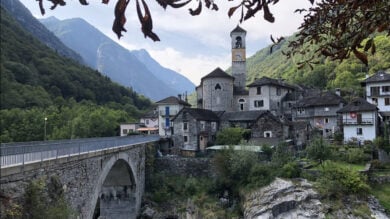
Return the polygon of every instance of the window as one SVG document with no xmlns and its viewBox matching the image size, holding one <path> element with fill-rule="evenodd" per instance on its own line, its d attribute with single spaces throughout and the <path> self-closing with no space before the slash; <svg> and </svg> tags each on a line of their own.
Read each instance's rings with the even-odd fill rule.
<svg viewBox="0 0 390 219">
<path fill-rule="evenodd" d="M 200 124 L 202 132 L 204 129 L 205 131 L 205 121 L 201 121 Z"/>
<path fill-rule="evenodd" d="M 257 95 L 261 95 L 261 87 L 257 87 Z"/>
<path fill-rule="evenodd" d="M 184 143 L 188 143 L 188 136 L 183 136 L 184 140 Z"/>
<path fill-rule="evenodd" d="M 385 98 L 385 104 L 386 106 L 390 105 L 390 98 Z"/>
<path fill-rule="evenodd" d="M 297 108 L 297 113 L 300 114 L 304 114 L 305 113 L 305 109 L 303 108 Z"/>
<path fill-rule="evenodd" d="M 281 94 L 281 89 L 279 88 L 277 88 L 276 92 L 277 96 L 280 96 Z"/>
<path fill-rule="evenodd" d="M 185 122 L 183 124 L 183 129 L 184 131 L 188 130 L 188 124 L 189 123 Z"/>
<path fill-rule="evenodd" d="M 329 123 L 329 118 L 325 118 L 324 121 L 326 124 Z"/>
<path fill-rule="evenodd" d="M 215 87 L 215 90 L 221 90 L 221 87 L 219 83 L 217 83 Z"/>
<path fill-rule="evenodd" d="M 128 132 L 128 130 L 127 129 L 123 129 L 122 133 L 125 134 L 129 133 Z"/>
<path fill-rule="evenodd" d="M 362 128 L 357 128 L 357 135 L 363 135 L 363 131 Z"/>
<path fill-rule="evenodd" d="M 382 92 L 390 92 L 390 86 L 382 86 Z"/>
<path fill-rule="evenodd" d="M 216 122 L 211 122 L 211 127 L 214 132 L 216 129 Z"/>
<path fill-rule="evenodd" d="M 146 119 L 145 121 L 146 125 L 149 125 L 149 119 Z"/>
<path fill-rule="evenodd" d="M 254 107 L 259 108 L 259 107 L 263 107 L 264 105 L 264 101 L 262 100 L 255 100 L 254 103 Z"/>
<path fill-rule="evenodd" d="M 379 93 L 380 87 L 371 87 L 370 90 L 371 96 L 379 96 Z"/>
<path fill-rule="evenodd" d="M 265 131 L 264 134 L 264 138 L 271 138 L 272 136 L 272 131 Z"/>
<path fill-rule="evenodd" d="M 378 105 L 378 100 L 379 99 L 375 98 L 370 99 L 372 100 L 372 104 L 377 105 Z"/>
<path fill-rule="evenodd" d="M 292 107 L 292 103 L 289 102 L 288 105 L 289 109 L 290 108 Z"/>
</svg>

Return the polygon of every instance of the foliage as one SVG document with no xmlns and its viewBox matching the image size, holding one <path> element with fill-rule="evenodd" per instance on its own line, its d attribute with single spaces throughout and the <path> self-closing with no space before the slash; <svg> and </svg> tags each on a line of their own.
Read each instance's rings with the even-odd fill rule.
<svg viewBox="0 0 390 219">
<path fill-rule="evenodd" d="M 234 127 L 230 128 L 225 128 L 221 130 L 217 133 L 216 140 L 216 144 L 219 145 L 236 145 L 240 143 L 240 142 L 243 138 L 244 129 L 243 129 L 239 127 Z"/>
<path fill-rule="evenodd" d="M 317 160 L 322 164 L 324 160 L 325 160 L 330 157 L 331 152 L 330 149 L 329 145 L 324 141 L 322 137 L 316 137 L 318 138 L 314 138 L 309 144 L 306 149 L 308 157 L 312 159 Z"/>
<path fill-rule="evenodd" d="M 329 161 L 325 162 L 321 171 L 321 175 L 317 181 L 318 183 L 319 191 L 324 195 L 332 198 L 339 198 L 345 195 L 353 194 L 358 195 L 366 195 L 370 191 L 370 187 L 366 182 L 366 178 L 362 175 L 361 175 L 356 171 L 349 169 L 342 165 L 338 165 L 335 163 Z"/>
<path fill-rule="evenodd" d="M 286 178 L 295 178 L 300 177 L 301 173 L 301 170 L 298 164 L 298 163 L 293 161 L 293 162 L 286 163 L 281 169 L 281 171 L 280 176 Z"/>
<path fill-rule="evenodd" d="M 266 155 L 268 161 L 269 160 L 272 158 L 273 150 L 268 144 L 264 144 L 261 149 L 264 154 Z"/>
<path fill-rule="evenodd" d="M 387 213 L 390 213 L 390 183 L 387 183 L 383 184 L 376 184 L 372 186 L 372 190 L 371 190 L 374 196 L 378 199 L 380 203 L 385 209 Z"/>
<path fill-rule="evenodd" d="M 71 217 L 72 212 L 65 199 L 61 184 L 58 178 L 51 176 L 49 184 L 46 185 L 45 178 L 41 178 L 37 180 L 32 180 L 26 188 L 24 200 L 25 200 L 23 212 L 23 218 L 42 218 L 55 219 L 53 218 L 66 219 Z"/>
<path fill-rule="evenodd" d="M 282 143 L 275 147 L 275 150 L 272 155 L 272 163 L 277 167 L 281 167 L 285 164 L 293 160 L 292 154 L 287 144 Z"/>
<path fill-rule="evenodd" d="M 364 149 L 362 148 L 350 148 L 346 151 L 345 158 L 346 158 L 345 160 L 349 163 L 357 164 L 365 162 L 369 160 L 370 158 L 369 156 L 364 153 Z"/>
</svg>

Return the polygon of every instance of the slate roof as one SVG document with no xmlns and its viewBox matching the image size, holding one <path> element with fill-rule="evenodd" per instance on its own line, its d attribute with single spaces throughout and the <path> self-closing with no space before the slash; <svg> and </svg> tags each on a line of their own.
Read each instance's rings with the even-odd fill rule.
<svg viewBox="0 0 390 219">
<path fill-rule="evenodd" d="M 294 89 L 295 89 L 295 87 L 291 85 L 284 82 L 284 81 L 267 77 L 264 76 L 263 78 L 257 79 L 253 82 L 250 84 L 246 86 L 249 87 L 254 87 L 266 85 L 271 85 L 283 87 Z"/>
<path fill-rule="evenodd" d="M 265 114 L 269 113 L 269 111 L 265 110 L 259 110 L 257 111 L 249 111 L 231 112 L 226 112 L 221 116 L 221 120 L 226 121 L 236 121 L 234 122 L 243 121 L 254 121 Z"/>
<path fill-rule="evenodd" d="M 352 112 L 372 111 L 374 111 L 378 110 L 376 106 L 368 102 L 363 98 L 358 98 L 356 99 L 355 99 L 347 105 L 341 109 L 337 111 L 337 113 Z"/>
<path fill-rule="evenodd" d="M 201 82 L 202 81 L 207 78 L 229 78 L 234 79 L 234 77 L 228 74 L 224 71 L 218 67 L 217 68 L 207 75 L 201 78 Z"/>
<path fill-rule="evenodd" d="M 246 31 L 238 25 L 237 26 L 237 27 L 231 31 L 231 35 L 233 32 L 241 32 L 246 33 Z"/>
<path fill-rule="evenodd" d="M 153 111 L 150 111 L 143 115 L 142 118 L 158 118 L 158 112 L 155 110 L 151 110 Z"/>
<path fill-rule="evenodd" d="M 187 106 L 192 106 L 189 103 L 185 102 L 185 101 L 173 96 L 171 96 L 156 102 L 156 104 L 162 105 L 163 104 L 179 104 Z"/>
<path fill-rule="evenodd" d="M 365 86 L 366 83 L 381 82 L 390 81 L 390 74 L 389 74 L 382 70 L 379 71 L 373 75 L 369 77 L 360 83 L 364 86 Z"/>
<path fill-rule="evenodd" d="M 338 105 L 341 103 L 347 103 L 342 97 L 332 92 L 326 91 L 328 92 L 322 92 L 318 94 L 305 97 L 303 99 L 298 101 L 294 107 L 306 107 L 325 106 Z"/>
<path fill-rule="evenodd" d="M 178 116 L 179 115 L 185 112 L 191 115 L 194 119 L 198 120 L 207 121 L 219 121 L 219 116 L 218 118 L 217 114 L 210 110 L 205 109 L 193 108 L 183 108 L 183 109 L 179 111 L 179 113 L 171 120 L 175 120 Z"/>
</svg>

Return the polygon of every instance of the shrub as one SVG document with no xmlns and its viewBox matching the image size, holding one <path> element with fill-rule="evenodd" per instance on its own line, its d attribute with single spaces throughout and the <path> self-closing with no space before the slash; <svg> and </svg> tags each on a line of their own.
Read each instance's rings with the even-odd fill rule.
<svg viewBox="0 0 390 219">
<path fill-rule="evenodd" d="M 308 157 L 314 160 L 317 160 L 322 164 L 323 161 L 329 158 L 331 154 L 331 150 L 329 145 L 324 141 L 322 137 L 320 137 L 312 140 L 306 149 Z"/>
<path fill-rule="evenodd" d="M 365 161 L 369 160 L 369 155 L 365 154 L 363 149 L 359 148 L 349 148 L 351 149 L 347 150 L 345 157 L 346 157 L 346 161 L 349 163 L 355 163 L 353 164 L 361 163 Z"/>
<path fill-rule="evenodd" d="M 290 178 L 295 178 L 300 177 L 301 170 L 297 162 L 290 162 L 286 164 L 281 168 L 281 172 L 280 175 L 281 177 Z"/>
<path fill-rule="evenodd" d="M 324 195 L 331 197 L 341 197 L 344 195 L 354 194 L 359 195 L 365 195 L 369 193 L 370 188 L 366 181 L 365 176 L 361 175 L 357 172 L 331 162 L 325 162 L 322 170 L 321 171 L 321 175 L 318 180 L 319 191 Z"/>
</svg>

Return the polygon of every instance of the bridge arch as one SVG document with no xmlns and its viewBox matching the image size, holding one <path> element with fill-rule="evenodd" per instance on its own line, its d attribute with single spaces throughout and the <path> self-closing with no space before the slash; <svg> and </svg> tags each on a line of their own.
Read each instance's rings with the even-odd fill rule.
<svg viewBox="0 0 390 219">
<path fill-rule="evenodd" d="M 124 152 L 115 154 L 109 158 L 102 161 L 100 175 L 93 192 L 92 199 L 90 203 L 91 210 L 88 214 L 87 218 L 93 218 L 94 216 L 96 207 L 98 207 L 100 214 L 100 218 L 113 218 L 117 219 L 128 218 L 135 218 L 139 209 L 141 200 L 139 200 L 140 187 L 137 181 L 137 172 L 136 165 L 128 154 Z"/>
</svg>

